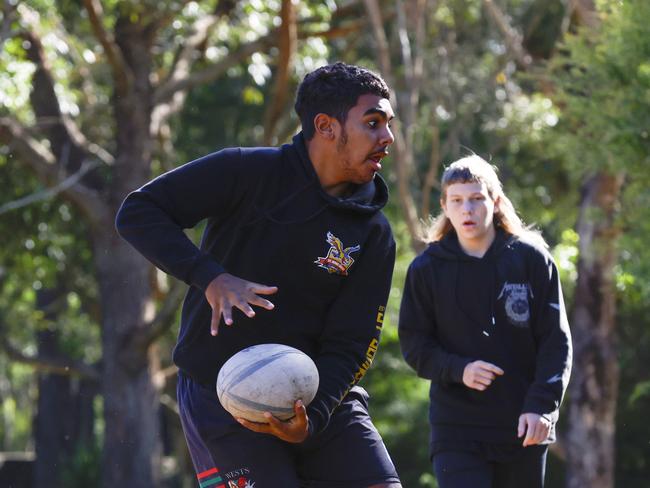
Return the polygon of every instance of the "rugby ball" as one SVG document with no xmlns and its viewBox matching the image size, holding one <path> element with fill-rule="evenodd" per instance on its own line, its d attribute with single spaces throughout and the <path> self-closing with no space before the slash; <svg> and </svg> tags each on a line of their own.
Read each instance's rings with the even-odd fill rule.
<svg viewBox="0 0 650 488">
<path fill-rule="evenodd" d="M 318 388 L 319 376 L 316 366 L 310 357 L 301 351 L 289 346 L 278 344 L 260 344 L 243 349 L 231 357 L 222 367 L 219 372 L 216 385 L 217 394 L 222 407 L 235 417 L 259 423 L 269 423 L 263 414 L 268 411 L 280 420 L 287 420 L 294 416 L 294 405 L 296 400 L 301 399 L 305 407 L 312 401 Z"/>
</svg>

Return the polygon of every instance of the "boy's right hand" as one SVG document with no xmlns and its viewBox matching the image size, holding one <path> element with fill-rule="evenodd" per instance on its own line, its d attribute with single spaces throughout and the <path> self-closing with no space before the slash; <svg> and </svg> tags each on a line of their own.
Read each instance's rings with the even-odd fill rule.
<svg viewBox="0 0 650 488">
<path fill-rule="evenodd" d="M 499 376 L 504 374 L 504 371 L 496 365 L 483 361 L 477 360 L 466 365 L 463 374 L 463 382 L 467 387 L 481 391 L 483 391 L 493 382 L 497 375 Z"/>
<path fill-rule="evenodd" d="M 206 298 L 212 309 L 211 328 L 211 334 L 215 337 L 218 333 L 218 327 L 222 314 L 226 325 L 232 325 L 232 308 L 236 307 L 244 313 L 247 317 L 251 318 L 255 316 L 255 312 L 250 305 L 259 306 L 267 310 L 272 310 L 275 304 L 257 295 L 271 295 L 278 291 L 278 287 L 264 285 L 253 282 L 247 281 L 227 273 L 222 273 L 210 282 L 205 292 Z"/>
</svg>

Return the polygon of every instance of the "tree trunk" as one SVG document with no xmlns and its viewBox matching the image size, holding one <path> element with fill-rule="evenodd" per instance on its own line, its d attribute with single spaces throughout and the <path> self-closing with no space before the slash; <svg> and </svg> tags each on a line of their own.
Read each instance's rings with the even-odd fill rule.
<svg viewBox="0 0 650 488">
<path fill-rule="evenodd" d="M 72 469 L 75 456 L 93 446 L 93 429 L 94 421 L 93 402 L 97 389 L 93 381 L 55 374 L 46 373 L 40 376 L 38 386 L 39 390 L 38 411 L 35 420 L 35 441 L 34 488 L 66 488 L 61 476 L 64 472 Z"/>
<path fill-rule="evenodd" d="M 40 373 L 38 384 L 38 407 L 34 422 L 36 459 L 34 467 L 34 488 L 65 488 L 61 476 L 63 470 L 70 467 L 77 451 L 91 445 L 93 433 L 92 429 L 94 418 L 92 405 L 94 395 L 89 381 L 55 373 Z M 55 327 L 38 332 L 38 355 L 47 358 L 61 357 L 58 332 Z M 58 314 L 52 305 L 61 298 L 61 289 L 41 290 L 37 297 L 38 306 L 43 311 L 47 320 L 56 321 Z"/>
<path fill-rule="evenodd" d="M 623 179 L 621 175 L 600 172 L 585 181 L 582 191 L 580 211 L 577 224 L 577 231 L 580 237 L 579 246 L 578 277 L 571 323 L 574 346 L 574 367 L 569 387 L 568 404 L 569 420 L 567 428 L 567 488 L 612 488 L 614 484 L 614 451 L 616 406 L 619 378 L 615 316 L 616 312 L 614 277 L 614 267 L 617 259 L 616 242 L 619 231 L 614 223 Z"/>
<path fill-rule="evenodd" d="M 150 132 L 153 90 L 150 81 L 152 65 L 151 34 L 144 26 L 133 22 L 127 17 L 120 17 L 116 23 L 115 38 L 124 59 L 126 86 L 116 83 L 113 101 L 117 147 L 113 177 L 108 193 L 109 218 L 93 228 L 93 246 L 102 306 L 102 380 L 105 426 L 102 466 L 102 483 L 104 487 L 152 488 L 159 485 L 161 457 L 159 412 L 159 394 L 152 380 L 149 343 L 145 339 L 154 310 L 151 287 L 148 277 L 151 266 L 115 233 L 113 218 L 121 202 L 128 192 L 140 186 L 150 177 L 152 138 Z"/>
<path fill-rule="evenodd" d="M 122 241 L 110 227 L 95 243 L 95 251 L 103 310 L 102 329 L 103 361 L 102 381 L 104 402 L 105 434 L 102 465 L 103 471 L 102 478 L 104 487 L 150 488 L 158 486 L 161 454 L 160 450 L 159 395 L 153 383 L 148 355 L 149 348 L 136 339 L 145 326 L 149 307 L 153 306 L 150 297 L 150 285 L 147 277 L 150 267 L 143 264 L 143 258 Z"/>
</svg>

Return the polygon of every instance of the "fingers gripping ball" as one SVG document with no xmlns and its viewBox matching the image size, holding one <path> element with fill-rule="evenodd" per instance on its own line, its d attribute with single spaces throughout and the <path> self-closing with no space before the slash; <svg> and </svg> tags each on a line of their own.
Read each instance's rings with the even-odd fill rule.
<svg viewBox="0 0 650 488">
<path fill-rule="evenodd" d="M 319 384 L 318 370 L 310 357 L 299 350 L 285 345 L 275 344 L 262 344 L 249 347 L 233 355 L 223 366 L 219 372 L 216 387 L 219 400 L 223 407 L 234 417 L 240 417 L 254 422 L 267 423 L 263 412 L 269 412 L 282 421 L 294 417 L 294 405 L 296 400 L 301 399 L 306 407 L 313 399 Z"/>
</svg>

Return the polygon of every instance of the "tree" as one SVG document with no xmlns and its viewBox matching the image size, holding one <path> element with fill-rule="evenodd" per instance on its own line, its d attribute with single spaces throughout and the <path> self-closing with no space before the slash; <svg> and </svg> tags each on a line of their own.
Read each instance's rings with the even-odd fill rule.
<svg viewBox="0 0 650 488">
<path fill-rule="evenodd" d="M 579 238 L 578 274 L 571 317 L 575 348 L 574 370 L 569 389 L 569 412 L 567 440 L 568 465 L 567 486 L 571 488 L 584 487 L 607 488 L 614 487 L 615 431 L 619 381 L 616 310 L 615 270 L 619 257 L 618 243 L 621 232 L 619 213 L 626 174 L 634 174 L 636 178 L 644 178 L 643 163 L 647 164 L 649 147 L 647 131 L 650 103 L 647 97 L 649 82 L 650 31 L 647 22 L 650 10 L 646 1 L 610 2 L 599 3 L 598 16 L 591 15 L 579 35 L 568 38 L 566 53 L 552 62 L 559 89 L 555 97 L 561 109 L 560 123 L 554 133 L 556 147 L 564 160 L 580 162 L 573 170 L 582 177 L 580 208 L 576 228 Z"/>
<path fill-rule="evenodd" d="M 283 22 L 278 30 L 270 27 L 277 12 L 268 7 L 249 4 L 171 1 L 165 3 L 85 0 L 81 14 L 72 2 L 41 1 L 4 7 L 3 16 L 4 57 L 30 66 L 28 107 L 5 98 L 0 109 L 0 142 L 8 146 L 12 163 L 26 165 L 53 194 L 75 206 L 84 222 L 93 257 L 94 274 L 97 280 L 101 330 L 101 381 L 105 427 L 102 467 L 103 486 L 157 486 L 160 474 L 160 437 L 158 421 L 159 390 L 152 380 L 156 365 L 152 345 L 168 329 L 182 293 L 182 286 L 172 287 L 164 305 L 156 310 L 155 293 L 150 266 L 113 232 L 113 217 L 125 194 L 147 181 L 153 173 L 174 166 L 169 120 L 182 109 L 190 90 L 218 79 L 256 53 L 268 53 L 277 43 L 277 31 L 289 33 L 280 51 L 284 56 L 294 50 L 291 40 L 296 21 L 291 2 L 283 2 Z M 309 20 L 303 24 L 302 36 L 331 35 L 326 31 L 315 32 Z M 278 122 L 277 108 L 269 118 L 268 131 L 274 130 Z M 316 9 L 314 24 L 321 25 L 323 18 Z M 289 61 L 284 61 L 280 72 L 286 72 Z"/>
</svg>

